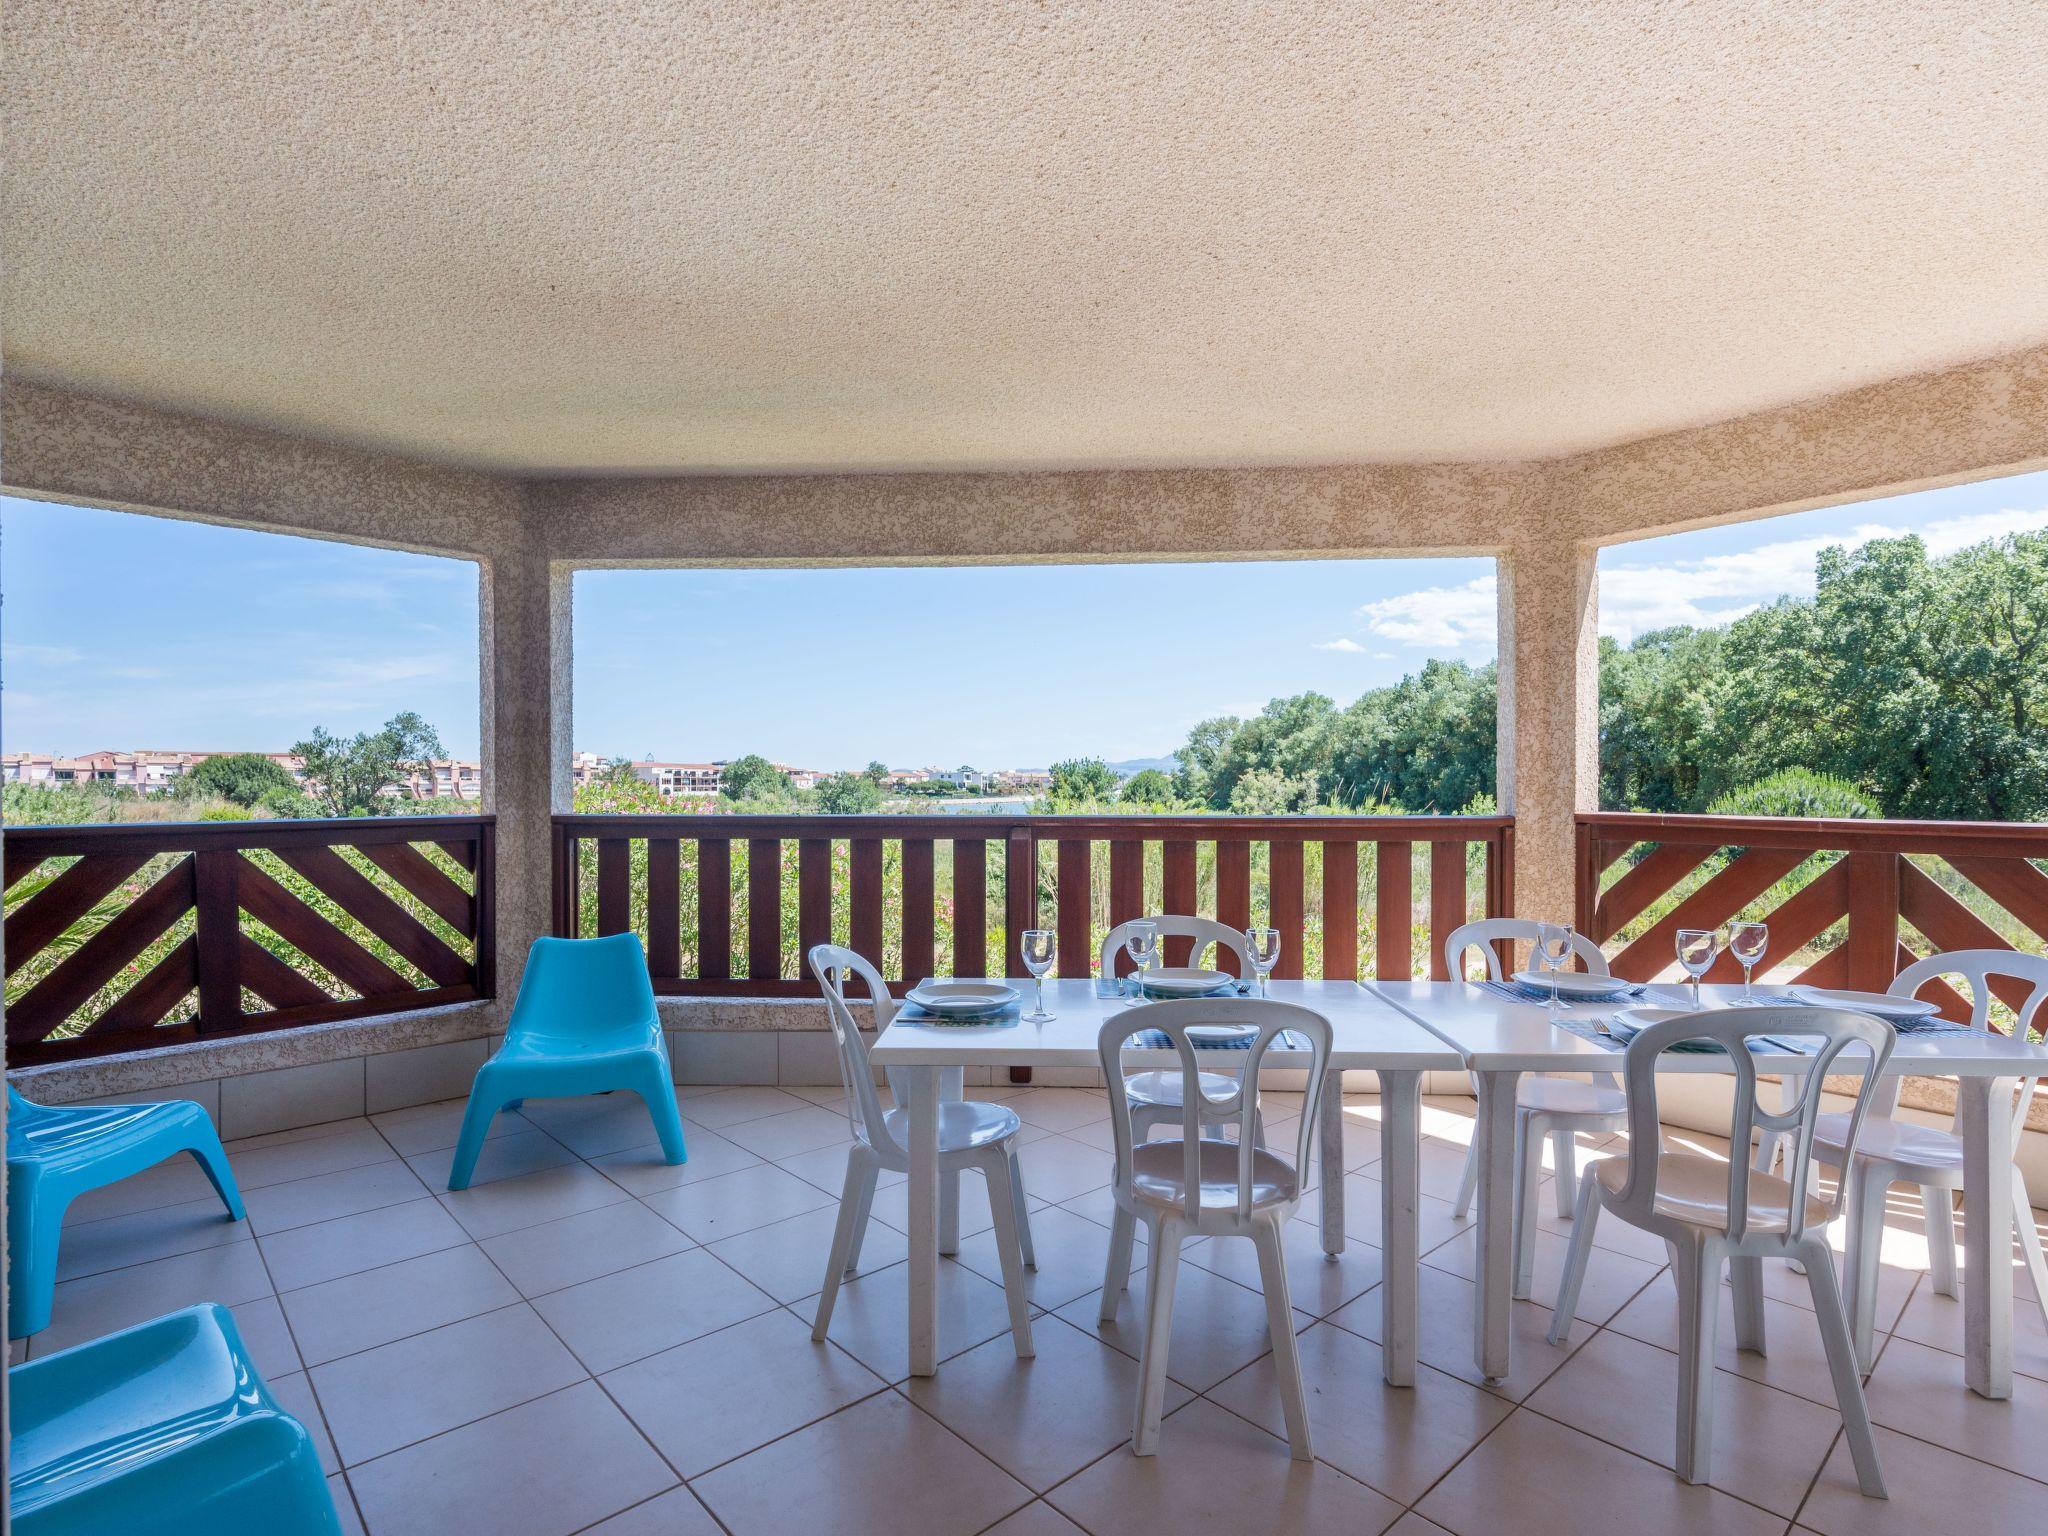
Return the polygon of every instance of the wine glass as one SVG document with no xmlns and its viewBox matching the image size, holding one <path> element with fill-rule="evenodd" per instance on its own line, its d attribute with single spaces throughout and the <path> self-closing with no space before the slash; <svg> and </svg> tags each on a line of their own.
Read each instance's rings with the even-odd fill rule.
<svg viewBox="0 0 2048 1536">
<path fill-rule="evenodd" d="M 1056 936 L 1054 930 L 1032 929 L 1024 932 L 1021 937 L 1021 957 L 1028 973 L 1034 978 L 1036 994 L 1034 1011 L 1026 1016 L 1024 1021 L 1043 1024 L 1055 1017 L 1044 1008 L 1043 977 L 1053 967 L 1056 951 Z"/>
<path fill-rule="evenodd" d="M 1149 970 L 1158 945 L 1158 930 L 1156 924 L 1148 921 L 1133 921 L 1126 926 L 1124 945 L 1137 968 L 1132 984 L 1133 995 L 1143 998 L 1144 993 L 1144 979 Z"/>
<path fill-rule="evenodd" d="M 1246 934 L 1247 955 L 1257 979 L 1260 997 L 1267 996 L 1267 977 L 1277 964 L 1281 949 L 1281 934 L 1276 928 L 1250 928 Z"/>
<path fill-rule="evenodd" d="M 1742 966 L 1744 974 L 1744 990 L 1734 1006 L 1750 1007 L 1763 1006 L 1763 1001 L 1753 995 L 1751 980 L 1753 967 L 1764 957 L 1768 943 L 1768 928 L 1764 922 L 1746 921 L 1730 924 L 1727 948 Z"/>
<path fill-rule="evenodd" d="M 1538 924 L 1537 943 L 1538 957 L 1551 978 L 1548 1014 L 1552 1023 L 1558 1018 L 1559 998 L 1559 987 L 1556 976 L 1573 955 L 1573 925 L 1543 922 Z"/>
<path fill-rule="evenodd" d="M 1700 1010 L 1700 979 L 1711 966 L 1720 948 L 1720 939 L 1718 930 L 1680 929 L 1676 937 L 1677 958 L 1692 980 L 1694 1011 Z"/>
</svg>

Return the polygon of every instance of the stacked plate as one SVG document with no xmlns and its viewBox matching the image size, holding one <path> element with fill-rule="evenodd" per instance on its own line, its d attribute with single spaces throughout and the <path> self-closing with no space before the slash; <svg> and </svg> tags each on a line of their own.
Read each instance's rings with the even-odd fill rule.
<svg viewBox="0 0 2048 1536">
<path fill-rule="evenodd" d="M 1515 973 L 1512 980 L 1523 988 L 1545 994 L 1555 990 L 1560 999 L 1587 1001 L 1603 1000 L 1624 995 L 1636 990 L 1637 984 L 1621 978 L 1570 971 L 1523 970 Z"/>
<path fill-rule="evenodd" d="M 1899 1024 L 1929 1019 L 1938 1013 L 1938 1005 L 1929 1001 L 1886 994 L 1847 990 L 1824 989 L 1802 985 L 1793 985 L 1788 989 L 1793 997 L 1809 1006 L 1835 1008 L 1864 1013 Z"/>
<path fill-rule="evenodd" d="M 1163 967 L 1144 973 L 1142 985 L 1147 996 L 1163 999 L 1201 997 L 1235 989 L 1236 979 L 1221 971 L 1195 967 Z"/>
<path fill-rule="evenodd" d="M 913 1003 L 942 1023 L 971 1023 L 983 1021 L 997 1014 L 1018 1001 L 1020 993 L 1003 983 L 971 981 L 926 981 L 906 993 L 906 1001 Z"/>
</svg>

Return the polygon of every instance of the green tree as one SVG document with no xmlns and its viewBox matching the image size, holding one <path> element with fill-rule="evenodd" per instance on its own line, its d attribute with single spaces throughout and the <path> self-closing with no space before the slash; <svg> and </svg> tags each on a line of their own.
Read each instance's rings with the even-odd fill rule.
<svg viewBox="0 0 2048 1536">
<path fill-rule="evenodd" d="M 721 777 L 721 794 L 733 802 L 786 800 L 790 797 L 792 788 L 789 776 L 766 759 L 756 754 L 749 754 L 725 764 Z"/>
<path fill-rule="evenodd" d="M 309 737 L 293 745 L 291 752 L 304 760 L 304 777 L 308 794 L 324 815 L 342 817 L 387 814 L 393 809 L 391 791 L 445 753 L 437 733 L 418 714 L 407 711 L 393 717 L 381 730 L 344 739 L 317 726 Z"/>
<path fill-rule="evenodd" d="M 1313 774 L 1291 777 L 1274 768 L 1254 767 L 1237 776 L 1228 808 L 1232 813 L 1242 815 L 1281 815 L 1298 813 L 1314 809 L 1317 802 L 1317 784 Z"/>
<path fill-rule="evenodd" d="M 1199 805 L 1217 805 L 1215 780 L 1234 737 L 1244 724 L 1236 716 L 1222 716 L 1202 721 L 1192 728 L 1187 743 L 1173 754 L 1178 765 L 1174 778 L 1176 795 L 1184 801 Z M 1228 792 L 1225 788 L 1223 803 L 1227 803 Z"/>
<path fill-rule="evenodd" d="M 183 776 L 177 787 L 184 793 L 215 796 L 243 807 L 254 807 L 273 795 L 295 795 L 299 793 L 298 785 L 289 772 L 269 758 L 253 753 L 237 753 L 207 757 Z"/>
<path fill-rule="evenodd" d="M 843 772 L 828 775 L 816 786 L 816 803 L 818 810 L 826 814 L 868 814 L 879 810 L 882 802 L 880 781 L 868 772 Z"/>
<path fill-rule="evenodd" d="M 1172 808 L 1177 800 L 1173 781 L 1166 773 L 1154 768 L 1139 770 L 1122 784 L 1117 796 L 1119 804 L 1135 806 Z"/>
<path fill-rule="evenodd" d="M 1118 784 L 1116 775 L 1101 758 L 1088 757 L 1055 762 L 1050 769 L 1051 780 L 1050 795 L 1055 802 L 1100 803 L 1112 801 L 1116 796 Z"/>
<path fill-rule="evenodd" d="M 1845 780 L 1799 768 L 1787 768 L 1754 783 L 1722 795 L 1706 808 L 1708 814 L 1747 817 L 1798 817 L 1860 820 L 1878 815 L 1873 801 Z"/>
</svg>

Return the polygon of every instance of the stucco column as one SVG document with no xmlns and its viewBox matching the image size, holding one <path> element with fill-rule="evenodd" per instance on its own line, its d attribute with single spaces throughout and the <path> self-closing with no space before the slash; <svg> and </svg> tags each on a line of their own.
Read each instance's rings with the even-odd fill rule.
<svg viewBox="0 0 2048 1536">
<path fill-rule="evenodd" d="M 1550 544 L 1531 540 L 1512 544 L 1499 558 L 1499 642 L 1500 730 L 1498 769 L 1501 808 L 1516 815 L 1515 914 L 1521 917 L 1570 921 L 1574 910 L 1574 817 L 1578 811 L 1598 808 L 1596 549 L 1589 543 Z"/>
<path fill-rule="evenodd" d="M 511 1006 L 531 941 L 548 931 L 550 915 L 550 819 L 553 812 L 570 810 L 570 573 L 522 541 L 483 560 L 481 582 L 482 756 L 487 808 L 497 815 L 497 893 L 498 994 L 501 1014 Z"/>
</svg>

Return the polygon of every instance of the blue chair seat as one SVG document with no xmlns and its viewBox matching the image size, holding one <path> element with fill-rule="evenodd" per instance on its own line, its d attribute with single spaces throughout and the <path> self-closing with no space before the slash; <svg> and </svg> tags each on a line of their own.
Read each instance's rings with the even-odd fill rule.
<svg viewBox="0 0 2048 1536">
<path fill-rule="evenodd" d="M 62 1224 L 67 1208 L 80 1194 L 120 1181 L 181 1152 L 190 1152 L 207 1174 L 233 1220 L 244 1218 L 242 1202 L 217 1132 L 203 1107 L 190 1101 L 83 1107 L 42 1106 L 26 1100 L 9 1084 L 6 1142 L 8 1261 L 8 1337 L 17 1339 L 40 1331 L 49 1324 Z"/>
<path fill-rule="evenodd" d="M 643 1098 L 668 1164 L 681 1164 L 687 1156 L 669 1058 L 644 955 L 637 936 L 629 933 L 593 939 L 540 938 L 533 942 L 503 1046 L 476 1073 L 450 1169 L 449 1190 L 467 1189 L 495 1114 L 528 1098 L 563 1097 L 626 1090 Z"/>
<path fill-rule="evenodd" d="M 144 1536 L 339 1536 L 339 1526 L 315 1446 L 303 1425 L 279 1407 L 250 1360 L 230 1314 L 217 1304 L 201 1304 L 14 1368 L 9 1373 L 11 1424 L 8 1467 L 13 1530 L 20 1536 L 84 1536 L 115 1532 Z"/>
</svg>

